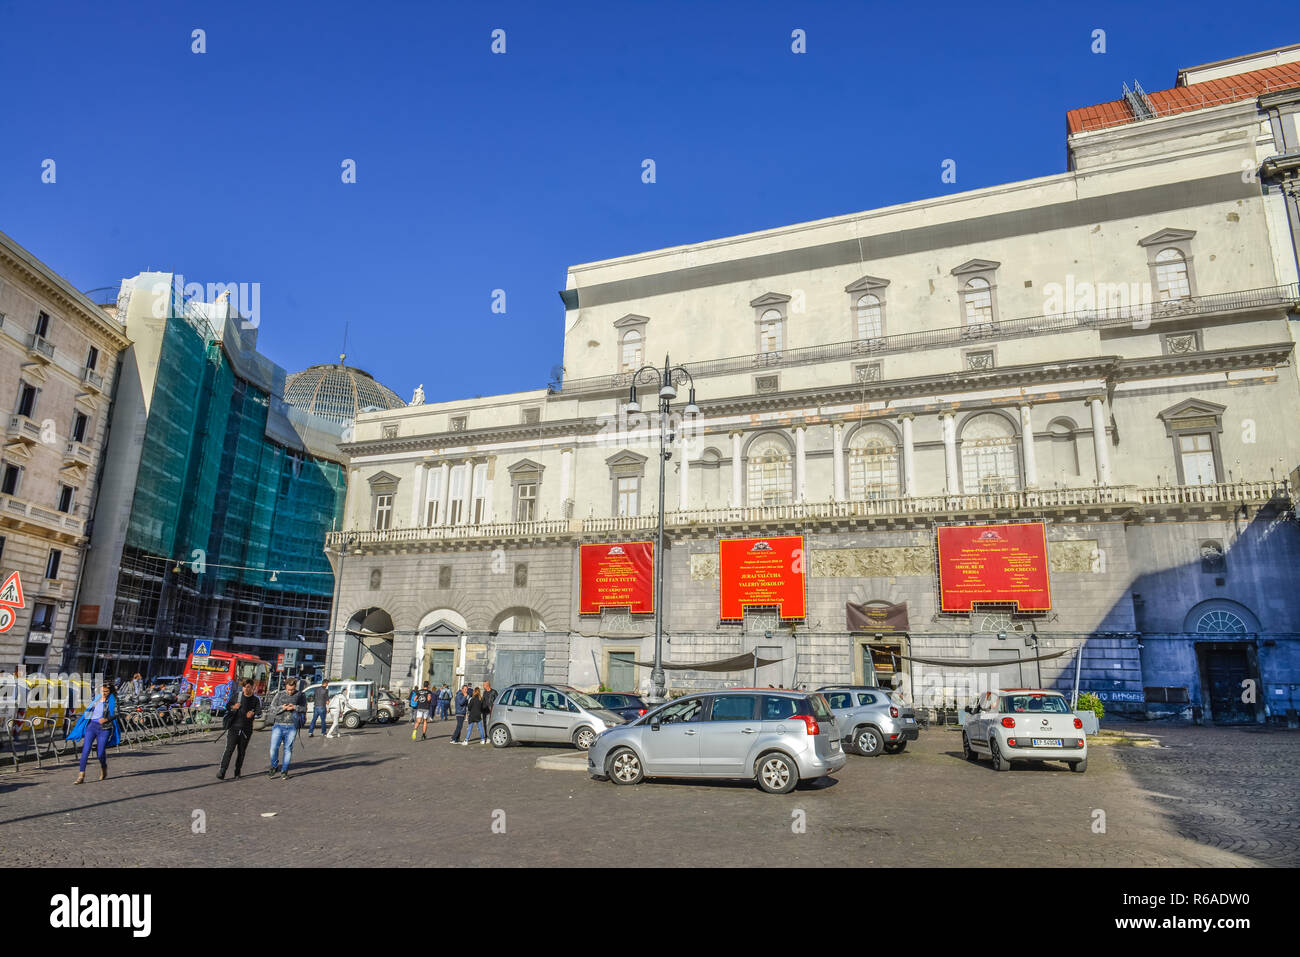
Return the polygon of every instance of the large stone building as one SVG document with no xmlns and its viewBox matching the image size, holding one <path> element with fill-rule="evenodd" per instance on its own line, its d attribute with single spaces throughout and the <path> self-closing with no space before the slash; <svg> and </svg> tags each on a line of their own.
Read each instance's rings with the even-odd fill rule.
<svg viewBox="0 0 1300 957">
<path fill-rule="evenodd" d="M 667 355 L 690 372 L 702 415 L 673 426 L 664 518 L 664 657 L 673 664 L 705 664 L 752 652 L 769 662 L 754 672 L 670 671 L 673 690 L 713 683 L 807 684 L 895 680 L 924 704 L 963 701 L 980 682 L 1068 686 L 1075 678 L 1122 710 L 1204 710 L 1217 720 L 1259 720 L 1294 707 L 1300 598 L 1292 584 L 1300 551 L 1288 477 L 1300 461 L 1292 327 L 1299 294 L 1282 192 L 1262 187 L 1257 171 L 1278 150 L 1259 98 L 1300 80 L 1300 53 L 1292 49 L 1186 71 L 1173 91 L 1069 113 L 1068 172 L 913 203 L 571 267 L 564 293 L 564 380 L 550 389 L 400 408 L 357 418 L 344 526 L 326 545 L 341 579 L 331 641 L 331 672 L 391 682 L 536 679 L 643 689 L 653 651 L 653 617 L 615 606 L 581 615 L 580 545 L 652 540 L 657 520 L 659 469 L 656 421 L 626 410 L 634 371 Z M 1049 608 L 987 600 L 960 612 L 941 597 L 938 527 L 1043 522 L 1050 575 Z M 719 540 L 803 535 L 807 609 L 789 618 L 770 606 L 723 614 Z M 641 381 L 641 401 L 652 411 L 657 385 Z"/>
<path fill-rule="evenodd" d="M 128 346 L 124 328 L 61 277 L 4 234 L 0 233 L 0 392 L 12 398 L 0 467 L 0 583 L 17 571 L 26 603 L 14 613 L 0 638 L 0 667 L 10 671 L 19 663 L 31 673 L 59 663 L 72 621 L 72 612 L 95 502 L 100 463 L 108 428 L 108 406 L 120 353 Z"/>
<path fill-rule="evenodd" d="M 313 667 L 323 659 L 335 580 L 320 547 L 325 533 L 340 526 L 347 458 L 337 448 L 357 409 L 339 399 L 326 408 L 312 403 L 323 388 L 365 395 L 369 407 L 401 406 L 401 399 L 360 372 L 339 364 L 292 375 L 257 351 L 257 323 L 240 316 L 227 297 L 208 302 L 186 296 L 173 273 L 145 273 L 123 282 L 115 310 L 131 339 L 114 395 L 112 430 L 93 537 L 78 603 L 76 642 L 68 661 L 78 669 L 161 674 L 178 672 L 195 639 L 212 639 L 214 647 L 259 655 L 274 663 L 279 652 L 294 652 L 300 666 Z M 292 382 L 317 382 L 312 395 L 285 394 Z"/>
</svg>

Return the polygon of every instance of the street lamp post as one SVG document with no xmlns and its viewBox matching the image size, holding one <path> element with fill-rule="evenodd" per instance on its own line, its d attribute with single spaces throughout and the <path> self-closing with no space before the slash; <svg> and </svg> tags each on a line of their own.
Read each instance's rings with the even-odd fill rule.
<svg viewBox="0 0 1300 957">
<path fill-rule="evenodd" d="M 668 428 L 671 403 L 677 396 L 673 377 L 686 379 L 690 385 L 688 402 L 683 411 L 686 416 L 697 416 L 700 410 L 696 404 L 693 377 L 683 366 L 673 367 L 666 354 L 663 370 L 651 365 L 644 366 L 633 374 L 627 411 L 631 415 L 641 412 L 636 390 L 636 382 L 658 387 L 658 428 L 660 451 L 657 528 L 654 556 L 655 562 L 655 638 L 654 665 L 652 670 L 653 698 L 663 700 L 666 686 L 662 664 L 663 608 L 662 604 L 664 520 L 666 463 L 672 453 L 668 446 Z"/>
</svg>

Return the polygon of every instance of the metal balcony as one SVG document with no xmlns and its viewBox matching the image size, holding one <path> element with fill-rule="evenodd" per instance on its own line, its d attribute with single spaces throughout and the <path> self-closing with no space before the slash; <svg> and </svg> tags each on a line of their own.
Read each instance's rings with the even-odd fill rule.
<svg viewBox="0 0 1300 957">
<path fill-rule="evenodd" d="M 31 358 L 47 363 L 53 360 L 55 352 L 54 345 L 44 338 L 34 333 L 30 337 L 28 343 L 28 353 Z"/>
</svg>

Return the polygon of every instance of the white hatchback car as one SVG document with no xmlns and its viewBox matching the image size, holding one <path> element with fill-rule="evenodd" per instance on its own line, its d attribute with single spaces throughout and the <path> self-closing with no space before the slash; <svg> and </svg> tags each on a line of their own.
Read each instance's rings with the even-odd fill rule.
<svg viewBox="0 0 1300 957">
<path fill-rule="evenodd" d="M 1082 722 L 1072 711 L 1066 698 L 1058 692 L 1036 689 L 1011 689 L 983 693 L 976 708 L 968 708 L 962 738 L 964 758 L 975 763 L 981 755 L 988 755 L 997 771 L 1009 770 L 1013 761 L 1064 761 L 1073 772 L 1085 773 L 1087 766 L 1087 743 Z"/>
</svg>

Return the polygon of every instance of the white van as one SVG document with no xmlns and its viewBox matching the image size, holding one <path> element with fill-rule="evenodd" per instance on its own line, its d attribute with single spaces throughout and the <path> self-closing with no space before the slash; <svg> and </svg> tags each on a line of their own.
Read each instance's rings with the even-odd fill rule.
<svg viewBox="0 0 1300 957">
<path fill-rule="evenodd" d="M 332 700 L 341 690 L 345 689 L 350 708 L 344 717 L 343 726 L 350 729 L 354 729 L 367 722 L 375 720 L 377 711 L 375 682 L 352 680 L 335 681 L 331 680 L 328 689 L 328 700 Z M 314 700 L 316 691 L 322 684 L 318 683 L 307 686 L 304 690 L 307 702 L 307 720 L 309 724 L 312 719 L 315 707 Z"/>
</svg>

